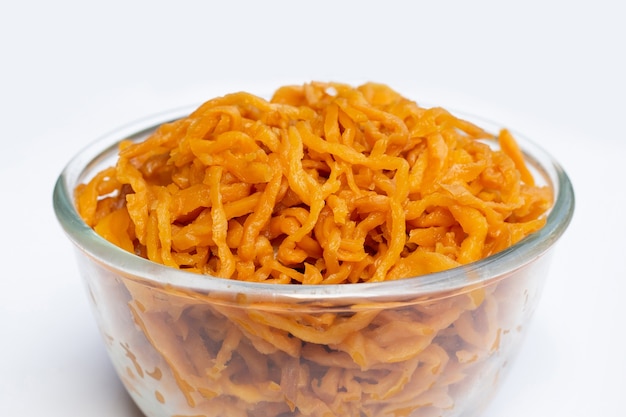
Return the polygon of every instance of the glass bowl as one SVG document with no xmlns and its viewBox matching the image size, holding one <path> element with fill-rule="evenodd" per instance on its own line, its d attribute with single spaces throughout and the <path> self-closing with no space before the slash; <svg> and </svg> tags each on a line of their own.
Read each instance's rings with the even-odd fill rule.
<svg viewBox="0 0 626 417">
<path fill-rule="evenodd" d="M 545 227 L 509 248 L 482 260 L 447 271 L 390 282 L 330 285 L 291 285 L 242 282 L 184 272 L 152 262 L 122 250 L 99 236 L 81 220 L 74 206 L 73 194 L 75 187 L 115 161 L 120 140 L 143 141 L 158 125 L 189 114 L 192 108 L 157 115 L 117 130 L 92 144 L 72 159 L 59 177 L 54 190 L 54 208 L 59 221 L 76 250 L 78 265 L 111 361 L 128 392 L 146 416 L 262 417 L 313 416 L 391 417 L 472 416 L 479 414 L 493 395 L 520 345 L 547 278 L 551 251 L 567 227 L 574 212 L 574 193 L 567 175 L 551 156 L 518 134 L 517 139 L 537 180 L 552 187 L 555 203 L 549 213 Z M 463 116 L 494 132 L 498 125 Z"/>
</svg>

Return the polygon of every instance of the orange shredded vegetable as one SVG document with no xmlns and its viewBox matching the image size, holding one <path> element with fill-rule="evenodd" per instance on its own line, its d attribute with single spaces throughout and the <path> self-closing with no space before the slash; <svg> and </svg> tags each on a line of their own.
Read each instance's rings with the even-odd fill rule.
<svg viewBox="0 0 626 417">
<path fill-rule="evenodd" d="M 537 187 L 513 136 L 505 129 L 497 136 L 502 150 L 495 150 L 479 139 L 490 139 L 492 135 L 440 108 L 423 108 L 385 86 L 371 83 L 355 88 L 336 83 L 314 83 L 279 88 L 270 102 L 247 93 L 237 93 L 207 101 L 188 117 L 162 126 L 143 143 L 121 145 L 117 167 L 107 170 L 76 190 L 77 206 L 84 220 L 111 243 L 160 263 L 186 270 L 233 279 L 280 283 L 330 284 L 384 281 L 439 271 L 484 258 L 511 245 L 544 225 L 544 213 L 551 204 L 551 192 L 545 187 Z"/>
<path fill-rule="evenodd" d="M 384 85 L 370 83 L 354 88 L 340 83 L 314 83 L 279 88 L 270 101 L 243 92 L 209 100 L 187 117 L 161 126 L 142 143 L 122 142 L 116 166 L 103 171 L 76 190 L 76 204 L 82 218 L 104 238 L 126 250 L 171 267 L 230 279 L 271 283 L 319 285 L 386 281 L 418 276 L 473 262 L 501 251 L 541 228 L 553 199 L 551 189 L 536 185 L 513 136 L 505 130 L 493 135 L 439 107 L 423 108 Z M 145 399 L 141 386 L 151 386 L 150 396 L 176 416 L 232 417 L 277 416 L 429 417 L 459 414 L 453 408 L 471 400 L 474 390 L 489 390 L 486 376 L 497 378 L 501 343 L 509 350 L 518 336 L 527 299 L 520 301 L 521 292 L 532 298 L 533 273 L 497 283 L 471 286 L 452 293 L 384 307 L 353 305 L 331 310 L 254 302 L 215 302 L 215 295 L 148 286 L 132 280 L 121 280 L 125 295 L 113 294 L 129 307 L 133 322 L 130 329 L 111 330 L 110 345 L 117 336 L 128 360 L 122 379 L 130 391 Z M 107 282 L 102 291 L 113 291 Z"/>
</svg>

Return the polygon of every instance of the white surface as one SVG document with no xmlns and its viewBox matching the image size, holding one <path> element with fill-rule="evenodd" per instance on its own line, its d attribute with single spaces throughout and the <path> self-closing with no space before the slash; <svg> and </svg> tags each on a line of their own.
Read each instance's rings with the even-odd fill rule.
<svg viewBox="0 0 626 417">
<path fill-rule="evenodd" d="M 200 2 L 127 1 L 89 2 L 39 0 L 1 3 L 0 12 L 0 114 L 2 118 L 0 177 L 2 181 L 0 251 L 0 416 L 139 416 L 111 369 L 89 310 L 70 246 L 57 223 L 51 208 L 52 185 L 63 166 L 79 148 L 115 127 L 153 113 L 241 89 L 265 93 L 282 84 L 318 80 L 385 82 L 415 99 L 438 103 L 497 120 L 537 141 L 556 156 L 570 174 L 577 196 L 577 210 L 570 229 L 559 243 L 549 282 L 520 356 L 485 417 L 560 416 L 623 416 L 626 385 L 625 306 L 626 278 L 625 165 L 626 27 L 623 23 L 623 6 L 617 1 L 527 1 L 514 4 L 496 1 L 396 2 L 285 1 L 233 2 L 210 6 Z"/>
</svg>

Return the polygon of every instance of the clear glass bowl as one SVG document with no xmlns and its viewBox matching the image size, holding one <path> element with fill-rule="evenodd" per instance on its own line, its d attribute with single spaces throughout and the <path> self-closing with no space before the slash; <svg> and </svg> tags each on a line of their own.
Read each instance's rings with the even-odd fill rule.
<svg viewBox="0 0 626 417">
<path fill-rule="evenodd" d="M 101 169 L 114 164 L 120 139 L 142 140 L 160 124 L 188 114 L 193 109 L 184 109 L 137 122 L 110 134 L 82 150 L 67 166 L 56 183 L 53 200 L 57 218 L 76 249 L 79 270 L 85 283 L 95 315 L 113 365 L 131 397 L 148 417 L 180 416 L 233 417 L 339 416 L 370 417 L 476 416 L 488 403 L 521 343 L 547 277 L 551 250 L 570 222 L 575 205 L 572 184 L 561 167 L 539 147 L 517 135 L 518 140 L 538 180 L 548 184 L 554 191 L 555 202 L 544 228 L 494 256 L 453 270 L 391 282 L 318 286 L 262 284 L 228 280 L 180 271 L 137 257 L 105 241 L 81 220 L 74 206 L 73 190 Z M 476 122 L 491 131 L 498 131 L 498 126 L 481 120 Z"/>
</svg>

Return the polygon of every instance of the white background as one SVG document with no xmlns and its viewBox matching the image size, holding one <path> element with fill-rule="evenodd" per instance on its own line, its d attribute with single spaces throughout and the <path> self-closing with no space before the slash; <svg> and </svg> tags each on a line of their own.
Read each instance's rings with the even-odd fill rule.
<svg viewBox="0 0 626 417">
<path fill-rule="evenodd" d="M 626 220 L 626 133 L 625 76 L 626 30 L 624 7 L 617 1 L 430 1 L 426 2 L 372 1 L 262 1 L 201 2 L 25 0 L 0 5 L 0 262 L 0 416 L 99 416 L 140 417 L 114 374 L 89 311 L 70 245 L 54 218 L 51 201 L 53 182 L 69 158 L 83 146 L 118 126 L 153 113 L 201 101 L 223 93 L 245 89 L 262 95 L 283 84 L 320 80 L 356 83 L 370 80 L 386 83 L 412 98 L 477 114 L 500 122 L 540 143 L 562 163 L 573 181 L 578 201 L 574 220 L 557 247 L 551 275 L 523 350 L 485 417 L 560 416 L 625 416 L 626 387 Z"/>
</svg>

